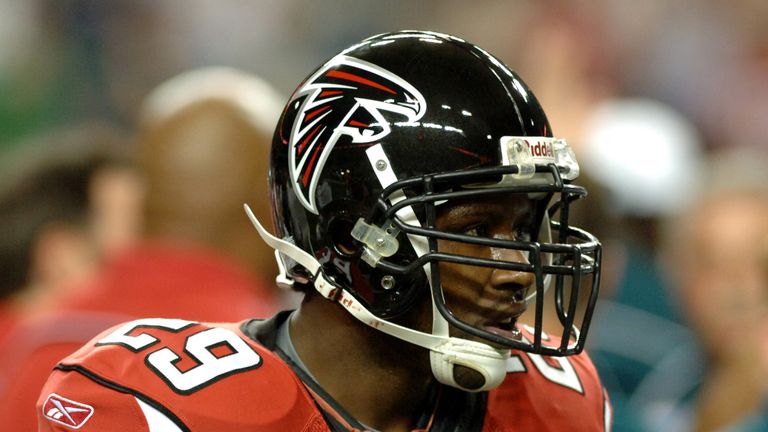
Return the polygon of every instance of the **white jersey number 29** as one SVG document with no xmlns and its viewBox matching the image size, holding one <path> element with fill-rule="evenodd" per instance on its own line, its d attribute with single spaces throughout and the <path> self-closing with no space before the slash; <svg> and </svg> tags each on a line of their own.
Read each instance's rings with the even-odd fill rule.
<svg viewBox="0 0 768 432">
<path fill-rule="evenodd" d="M 208 328 L 187 337 L 184 346 L 184 353 L 193 359 L 196 365 L 184 371 L 175 366 L 181 359 L 180 355 L 167 347 L 159 348 L 146 356 L 145 361 L 148 366 L 175 391 L 182 394 L 190 394 L 231 374 L 251 369 L 260 365 L 261 357 L 241 338 L 230 330 L 222 328 Z M 121 345 L 137 353 L 155 345 L 159 342 L 157 338 L 147 333 L 128 335 L 138 328 L 149 328 L 160 329 L 176 333 L 199 323 L 175 319 L 143 319 L 127 323 L 97 342 L 97 345 Z M 216 355 L 213 350 L 221 347 L 225 347 L 225 355 Z"/>
</svg>

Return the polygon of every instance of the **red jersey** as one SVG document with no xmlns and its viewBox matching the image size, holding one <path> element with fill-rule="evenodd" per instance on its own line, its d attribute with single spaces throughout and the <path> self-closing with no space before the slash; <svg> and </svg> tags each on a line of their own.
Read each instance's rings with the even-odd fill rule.
<svg viewBox="0 0 768 432">
<path fill-rule="evenodd" d="M 276 325 L 288 315 L 281 314 L 269 321 L 211 325 L 175 319 L 148 319 L 129 322 L 106 331 L 60 363 L 44 387 L 38 402 L 39 431 L 99 431 L 126 432 L 227 431 L 231 432 L 286 431 L 316 432 L 357 430 L 363 427 L 349 416 L 307 376 L 273 351 Z M 463 430 L 490 431 L 604 431 L 607 402 L 593 366 L 585 354 L 565 359 L 554 359 L 521 353 L 510 359 L 508 377 L 500 387 L 487 393 L 468 393 L 449 388 L 454 405 L 444 404 L 442 395 L 438 406 L 446 405 L 447 409 L 437 409 L 432 416 L 430 431 Z"/>
</svg>

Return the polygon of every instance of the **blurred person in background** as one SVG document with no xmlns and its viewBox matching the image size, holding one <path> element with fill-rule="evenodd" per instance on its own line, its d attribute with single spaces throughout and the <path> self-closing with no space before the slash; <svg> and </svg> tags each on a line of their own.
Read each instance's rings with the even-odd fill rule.
<svg viewBox="0 0 768 432">
<path fill-rule="evenodd" d="M 28 140 L 12 152 L 4 155 L 0 172 L 0 288 L 2 307 L 0 318 L 0 412 L 5 420 L 3 430 L 28 431 L 34 428 L 34 392 L 41 386 L 45 375 L 57 359 L 46 357 L 47 352 L 58 358 L 68 349 L 85 335 L 93 333 L 117 320 L 126 319 L 125 314 L 78 317 L 76 329 L 59 315 L 49 316 L 43 311 L 55 308 L 55 299 L 69 295 L 98 273 L 103 265 L 133 245 L 140 232 L 140 210 L 143 188 L 127 133 L 106 124 L 90 122 L 83 124 L 55 129 Z"/>
<path fill-rule="evenodd" d="M 92 276 L 103 262 L 131 245 L 140 231 L 139 210 L 142 188 L 129 143 L 127 134 L 111 126 L 92 122 L 75 126 L 58 128 L 27 140 L 14 151 L 6 152 L 0 161 L 0 293 L 5 319 L 0 318 L 0 322 L 8 323 L 10 316 L 27 316 L 49 305 L 54 297 L 65 294 Z"/>
<path fill-rule="evenodd" d="M 114 255 L 94 274 L 73 288 L 50 299 L 46 312 L 19 324 L 6 340 L 16 348 L 0 358 L 0 365 L 5 374 L 0 402 L 0 414 L 9 419 L 14 431 L 32 431 L 35 421 L 34 402 L 46 377 L 57 362 L 104 328 L 134 317 L 159 316 L 212 321 L 269 315 L 282 306 L 272 282 L 277 271 L 273 251 L 256 238 L 242 208 L 243 203 L 250 202 L 263 218 L 270 218 L 265 181 L 268 167 L 268 151 L 273 125 L 281 112 L 282 98 L 268 84 L 259 78 L 231 68 L 213 67 L 185 72 L 160 85 L 148 98 L 141 113 L 138 143 L 138 159 L 144 187 L 141 214 L 142 231 L 135 242 Z"/>
<path fill-rule="evenodd" d="M 677 412 L 689 423 L 687 431 L 762 431 L 768 429 L 765 407 L 768 400 L 768 258 L 768 152 L 734 148 L 713 153 L 701 174 L 701 194 L 667 229 L 668 253 L 668 270 L 674 279 L 685 317 L 699 342 L 704 360 L 704 366 L 693 401 L 678 401 Z M 657 424 L 670 424 L 663 417 Z"/>
<path fill-rule="evenodd" d="M 276 308 L 278 299 L 272 280 L 277 271 L 274 254 L 250 234 L 252 229 L 243 217 L 242 203 L 257 202 L 255 209 L 268 217 L 267 192 L 264 182 L 268 168 L 268 147 L 273 123 L 280 113 L 281 97 L 266 81 L 238 70 L 221 67 L 210 67 L 185 72 L 158 86 L 147 98 L 140 115 L 138 145 L 139 163 L 145 177 L 146 191 L 143 209 L 143 234 L 141 242 L 117 258 L 79 294 L 70 295 L 56 304 L 59 309 L 96 310 L 115 308 L 134 316 L 166 316 L 215 321 L 235 316 L 242 318 L 270 313 Z M 207 298 L 211 292 L 217 292 L 216 303 Z"/>
</svg>

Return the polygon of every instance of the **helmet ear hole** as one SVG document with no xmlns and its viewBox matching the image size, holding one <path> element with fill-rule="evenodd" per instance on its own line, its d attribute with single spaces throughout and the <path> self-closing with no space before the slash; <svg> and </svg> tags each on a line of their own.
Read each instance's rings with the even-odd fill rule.
<svg viewBox="0 0 768 432">
<path fill-rule="evenodd" d="M 328 222 L 328 233 L 330 234 L 335 250 L 339 253 L 345 256 L 351 257 L 359 252 L 359 247 L 356 241 L 351 234 L 355 222 L 345 217 L 337 217 Z"/>
</svg>

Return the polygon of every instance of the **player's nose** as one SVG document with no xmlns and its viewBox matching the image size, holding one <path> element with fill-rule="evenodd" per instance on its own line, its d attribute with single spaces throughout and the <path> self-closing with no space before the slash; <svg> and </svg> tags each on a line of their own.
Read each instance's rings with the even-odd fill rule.
<svg viewBox="0 0 768 432">
<path fill-rule="evenodd" d="M 496 289 L 509 290 L 526 290 L 535 284 L 535 274 L 531 271 L 526 271 L 514 269 L 500 268 L 496 267 L 492 272 L 490 280 L 490 284 Z M 512 262 L 524 265 L 528 265 L 529 263 L 526 252 L 512 249 L 498 249 L 494 251 L 494 258 L 504 262 Z"/>
</svg>

